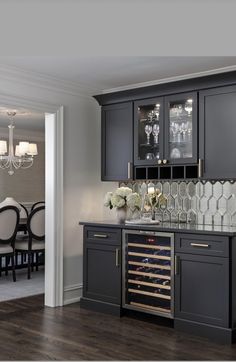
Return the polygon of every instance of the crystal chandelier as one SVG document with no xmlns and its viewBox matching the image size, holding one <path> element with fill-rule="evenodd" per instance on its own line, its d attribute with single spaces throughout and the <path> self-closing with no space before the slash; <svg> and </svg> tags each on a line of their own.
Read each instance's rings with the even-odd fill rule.
<svg viewBox="0 0 236 362">
<path fill-rule="evenodd" d="M 8 155 L 7 152 L 7 141 L 3 140 L 0 140 L 0 169 L 9 169 L 8 172 L 9 176 L 14 174 L 14 169 L 20 169 L 18 168 L 26 169 L 32 166 L 34 161 L 34 156 L 38 154 L 37 149 L 37 144 L 33 143 L 25 142 L 20 142 L 15 148 L 15 153 L 14 155 L 13 132 L 15 127 L 13 124 L 13 118 L 16 114 L 16 112 L 7 112 L 7 115 L 11 118 L 11 122 L 8 126 L 9 130 L 9 140 Z"/>
</svg>

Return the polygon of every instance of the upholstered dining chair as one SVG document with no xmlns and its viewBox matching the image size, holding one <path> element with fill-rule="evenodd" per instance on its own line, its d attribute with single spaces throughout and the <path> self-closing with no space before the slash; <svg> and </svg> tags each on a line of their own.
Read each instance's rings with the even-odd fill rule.
<svg viewBox="0 0 236 362">
<path fill-rule="evenodd" d="M 1 265 L 2 263 L 2 258 L 5 257 L 5 269 L 7 275 L 8 269 L 8 264 L 11 259 L 13 281 L 16 282 L 15 265 L 15 241 L 18 228 L 19 220 L 19 209 L 15 206 L 5 206 L 0 209 L 0 253 Z"/>
<path fill-rule="evenodd" d="M 27 222 L 27 226 L 29 237 L 24 240 L 16 240 L 15 244 L 15 248 L 16 252 L 24 253 L 28 255 L 28 279 L 32 278 L 31 277 L 31 268 L 33 264 L 33 257 L 35 253 L 37 258 L 39 252 L 45 252 L 45 206 L 40 206 L 32 210 L 28 218 Z M 38 265 L 38 261 L 36 260 L 36 265 Z"/>
<path fill-rule="evenodd" d="M 36 207 L 45 206 L 45 201 L 39 201 L 35 203 L 34 203 L 31 208 L 31 211 L 33 211 Z"/>
</svg>

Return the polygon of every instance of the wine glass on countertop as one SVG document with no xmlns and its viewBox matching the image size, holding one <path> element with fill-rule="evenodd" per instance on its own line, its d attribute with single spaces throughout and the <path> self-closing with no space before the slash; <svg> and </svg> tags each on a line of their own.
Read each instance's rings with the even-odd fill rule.
<svg viewBox="0 0 236 362">
<path fill-rule="evenodd" d="M 150 145 L 150 135 L 152 132 L 152 126 L 148 124 L 145 126 L 145 132 L 147 136 L 147 144 Z"/>
</svg>

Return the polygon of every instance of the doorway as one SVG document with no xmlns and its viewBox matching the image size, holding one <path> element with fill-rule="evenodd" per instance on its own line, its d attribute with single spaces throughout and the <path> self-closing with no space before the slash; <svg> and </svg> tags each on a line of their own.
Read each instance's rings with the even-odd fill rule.
<svg viewBox="0 0 236 362">
<path fill-rule="evenodd" d="M 45 200 L 47 205 L 45 215 L 45 228 L 46 232 L 45 255 L 45 296 L 44 301 L 45 305 L 52 307 L 63 305 L 63 106 L 52 106 L 33 101 L 28 101 L 14 97 L 3 95 L 1 97 L 1 103 L 10 108 L 18 107 L 29 108 L 37 111 L 41 111 L 45 113 L 45 175 Z"/>
</svg>

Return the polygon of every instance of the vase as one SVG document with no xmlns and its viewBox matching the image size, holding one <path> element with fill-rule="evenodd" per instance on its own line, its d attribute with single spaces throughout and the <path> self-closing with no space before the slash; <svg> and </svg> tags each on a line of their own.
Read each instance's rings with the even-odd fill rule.
<svg viewBox="0 0 236 362">
<path fill-rule="evenodd" d="M 117 215 L 117 219 L 118 223 L 125 223 L 125 222 L 127 215 L 127 208 L 125 207 L 120 207 L 122 208 L 117 208 L 116 211 Z"/>
</svg>

